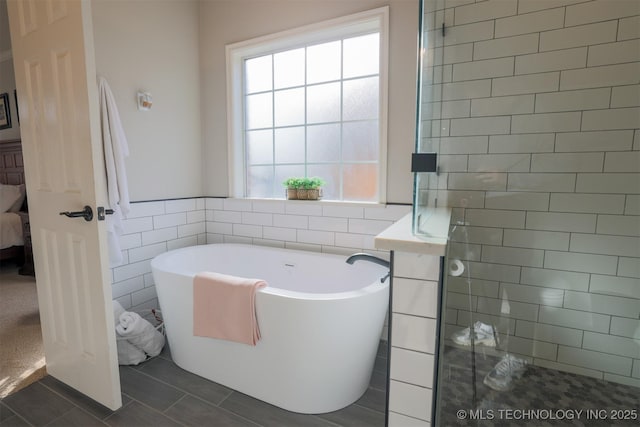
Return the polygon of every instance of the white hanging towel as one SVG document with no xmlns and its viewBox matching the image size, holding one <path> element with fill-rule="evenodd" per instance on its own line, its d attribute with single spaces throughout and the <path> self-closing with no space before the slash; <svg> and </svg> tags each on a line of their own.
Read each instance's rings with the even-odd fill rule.
<svg viewBox="0 0 640 427">
<path fill-rule="evenodd" d="M 107 224 L 110 266 L 113 267 L 122 263 L 122 255 L 119 241 L 119 237 L 123 232 L 122 219 L 126 217 L 130 210 L 130 203 L 124 158 L 129 155 L 128 145 L 113 94 L 105 78 L 98 77 L 100 100 L 100 116 L 107 182 L 108 199 L 110 207 L 115 212 L 106 218 Z"/>
</svg>

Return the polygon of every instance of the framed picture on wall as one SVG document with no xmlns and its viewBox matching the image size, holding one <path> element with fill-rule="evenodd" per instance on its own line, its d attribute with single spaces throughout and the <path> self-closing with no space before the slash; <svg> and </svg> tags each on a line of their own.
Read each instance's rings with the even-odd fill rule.
<svg viewBox="0 0 640 427">
<path fill-rule="evenodd" d="M 0 129 L 6 129 L 11 127 L 11 119 L 9 105 L 9 98 L 7 93 L 2 93 L 4 94 L 0 94 Z"/>
</svg>

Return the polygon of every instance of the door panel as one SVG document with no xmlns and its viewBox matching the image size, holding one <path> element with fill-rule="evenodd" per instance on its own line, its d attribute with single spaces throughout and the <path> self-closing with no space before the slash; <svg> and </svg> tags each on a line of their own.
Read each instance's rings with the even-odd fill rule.
<svg viewBox="0 0 640 427">
<path fill-rule="evenodd" d="M 106 224 L 95 219 L 89 222 L 81 218 L 68 218 L 58 213 L 65 211 L 81 211 L 86 204 L 94 209 L 106 201 L 106 184 L 98 112 L 98 97 L 93 49 L 90 0 L 8 0 L 8 6 L 17 89 L 19 100 L 25 169 L 42 329 L 48 373 L 111 409 L 121 407 L 121 399 L 108 263 Z"/>
</svg>

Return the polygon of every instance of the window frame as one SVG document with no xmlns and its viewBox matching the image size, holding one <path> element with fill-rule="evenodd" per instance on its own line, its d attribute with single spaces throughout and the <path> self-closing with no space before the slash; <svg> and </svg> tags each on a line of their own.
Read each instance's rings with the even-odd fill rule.
<svg viewBox="0 0 640 427">
<path fill-rule="evenodd" d="M 363 203 L 386 203 L 388 100 L 388 82 L 389 6 L 382 7 L 324 21 L 232 44 L 226 45 L 227 97 L 227 132 L 229 180 L 229 197 L 240 198 L 248 198 L 246 194 L 246 159 L 244 135 L 244 128 L 243 63 L 244 59 L 278 51 L 298 48 L 310 44 L 322 43 L 340 38 L 351 37 L 370 32 L 374 30 L 380 32 L 379 109 L 379 130 L 378 197 L 376 201 Z M 343 200 L 331 200 L 340 203 L 352 203 L 355 201 Z"/>
</svg>

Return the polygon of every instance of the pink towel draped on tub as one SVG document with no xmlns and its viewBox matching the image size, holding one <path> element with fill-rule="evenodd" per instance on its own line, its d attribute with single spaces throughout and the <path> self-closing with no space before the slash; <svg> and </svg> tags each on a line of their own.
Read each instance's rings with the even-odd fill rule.
<svg viewBox="0 0 640 427">
<path fill-rule="evenodd" d="M 209 337 L 233 341 L 255 346 L 260 337 L 255 308 L 255 294 L 258 289 L 267 285 L 265 281 L 257 279 L 251 279 L 210 272 L 200 272 L 193 279 L 194 319 L 193 332 L 195 336 Z"/>
</svg>

